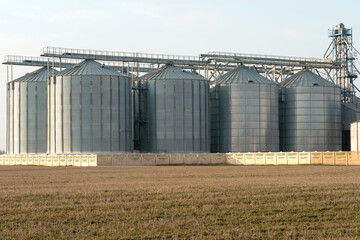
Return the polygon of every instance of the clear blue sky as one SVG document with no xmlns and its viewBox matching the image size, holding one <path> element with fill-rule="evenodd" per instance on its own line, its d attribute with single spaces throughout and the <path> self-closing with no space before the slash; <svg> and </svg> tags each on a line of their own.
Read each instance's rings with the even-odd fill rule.
<svg viewBox="0 0 360 240">
<path fill-rule="evenodd" d="M 160 0 L 120 0 L 84 1 L 80 0 L 44 1 L 6 1 L 0 0 L 0 56 L 1 60 L 7 55 L 39 56 L 45 46 L 138 52 L 191 55 L 197 55 L 211 51 L 223 51 L 304 57 L 322 57 L 331 40 L 327 37 L 328 29 L 342 22 L 345 26 L 353 28 L 354 38 L 354 45 L 360 48 L 360 1 L 327 1 L 255 0 L 225 0 L 221 1 L 209 0 L 174 0 L 170 1 Z M 2 81 L 0 85 L 0 149 L 5 149 L 6 140 L 6 66 L 2 65 L 0 69 L 0 77 Z M 33 68 L 14 66 L 14 77 L 19 77 Z"/>
</svg>

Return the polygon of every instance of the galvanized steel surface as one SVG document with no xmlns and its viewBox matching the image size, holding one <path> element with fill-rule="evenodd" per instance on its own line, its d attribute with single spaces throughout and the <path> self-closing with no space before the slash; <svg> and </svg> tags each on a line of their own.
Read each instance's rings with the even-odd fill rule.
<svg viewBox="0 0 360 240">
<path fill-rule="evenodd" d="M 86 60 L 73 69 L 67 69 L 50 78 L 49 91 L 49 101 L 48 105 L 49 109 L 49 153 L 105 152 L 131 152 L 132 133 L 131 112 L 131 78 L 110 69 L 103 68 L 101 64 L 91 60 Z"/>
<path fill-rule="evenodd" d="M 183 70 L 179 67 L 177 67 L 173 65 L 165 65 L 160 69 L 156 71 L 147 74 L 140 78 L 142 79 L 151 80 L 205 80 L 202 76 L 197 74 L 198 73 L 194 73 L 187 71 Z"/>
<path fill-rule="evenodd" d="M 209 82 L 200 76 L 183 70 L 172 65 L 168 65 L 155 72 L 147 74 L 139 79 L 139 86 L 142 90 L 139 91 L 139 110 L 140 122 L 144 123 L 140 129 L 141 151 L 146 152 L 210 152 L 209 115 Z"/>
<path fill-rule="evenodd" d="M 341 111 L 340 88 L 309 71 L 303 71 L 298 73 L 284 82 L 282 92 L 282 99 L 280 113 L 280 126 L 281 151 L 336 151 L 341 150 Z"/>
<path fill-rule="evenodd" d="M 308 70 L 304 70 L 290 77 L 283 82 L 281 83 L 282 87 L 290 88 L 293 87 L 308 87 L 317 86 L 330 87 L 334 87 L 335 85 L 331 82 L 315 74 Z"/>
<path fill-rule="evenodd" d="M 342 121 L 342 130 L 345 131 L 350 131 L 350 123 L 360 120 L 360 98 L 354 96 L 353 101 L 353 103 L 341 103 L 341 108 L 342 118 L 341 123 Z"/>
<path fill-rule="evenodd" d="M 85 60 L 74 66 L 66 69 L 60 72 L 62 73 L 59 73 L 63 76 L 113 76 L 118 76 L 119 72 L 116 71 L 106 67 L 103 65 L 95 61 L 91 60 Z"/>
<path fill-rule="evenodd" d="M 278 85 L 263 77 L 251 69 L 244 67 L 239 67 L 218 78 L 218 83 L 215 87 L 211 89 L 211 144 L 212 152 L 265 152 L 272 151 L 274 152 L 279 150 L 278 104 Z"/>
<path fill-rule="evenodd" d="M 46 81 L 47 75 L 52 73 L 53 69 L 44 67 L 8 83 L 8 95 L 7 140 L 7 153 L 13 154 L 24 153 L 46 153 Z M 58 72 L 55 69 L 54 72 Z"/>
<path fill-rule="evenodd" d="M 342 103 L 341 105 L 342 121 L 341 119 L 342 125 L 342 130 L 345 131 L 350 131 L 350 123 L 360 120 L 360 106 L 357 105 L 353 103 Z"/>
<path fill-rule="evenodd" d="M 225 74 L 220 76 L 217 80 L 217 84 L 232 84 L 251 83 L 268 84 L 273 85 L 277 85 L 277 84 L 266 78 L 262 76 L 253 70 L 247 67 L 241 66 L 233 70 L 228 72 Z"/>
<path fill-rule="evenodd" d="M 14 82 L 46 82 L 48 76 L 54 73 L 55 75 L 58 71 L 56 70 L 51 68 L 47 69 L 47 67 L 43 67 L 33 72 L 29 73 L 19 78 L 14 80 Z"/>
</svg>

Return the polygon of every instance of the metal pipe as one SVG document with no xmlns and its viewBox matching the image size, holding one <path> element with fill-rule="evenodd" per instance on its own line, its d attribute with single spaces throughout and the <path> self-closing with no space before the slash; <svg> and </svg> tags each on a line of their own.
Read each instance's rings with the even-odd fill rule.
<svg viewBox="0 0 360 240">
<path fill-rule="evenodd" d="M 56 112 L 56 97 L 55 99 L 56 93 L 56 80 L 54 74 L 54 62 L 55 60 L 53 56 L 52 60 L 53 58 L 52 67 L 53 67 L 52 70 L 53 86 L 52 86 L 54 94 L 53 93 L 54 99 L 54 118 L 55 124 L 56 122 L 56 117 L 57 119 Z M 54 126 L 54 147 L 55 151 L 53 152 L 57 153 L 56 139 L 57 137 L 56 124 Z"/>
<path fill-rule="evenodd" d="M 131 136 L 131 151 L 135 150 L 134 149 L 134 118 L 134 102 L 132 97 L 130 97 L 131 114 L 131 129 L 132 127 Z M 133 91 L 134 83 L 134 73 L 133 75 L 134 70 L 133 68 L 135 63 L 133 63 L 132 66 L 131 83 L 131 92 Z"/>
<path fill-rule="evenodd" d="M 6 153 L 9 154 L 10 152 L 10 142 L 9 144 L 10 138 L 10 115 L 9 98 L 9 93 L 10 89 L 9 82 L 9 66 L 7 66 L 7 74 L 6 72 L 7 80 L 6 86 L 7 88 L 7 95 L 6 102 L 7 110 L 6 133 L 7 131 L 6 140 Z"/>
<path fill-rule="evenodd" d="M 47 60 L 47 75 L 46 80 L 47 98 L 46 100 L 47 104 L 46 113 L 47 119 L 46 123 L 47 135 L 47 153 L 50 153 L 50 141 L 51 136 L 50 131 L 51 127 L 50 126 L 50 90 L 50 81 L 49 64 L 49 57 Z"/>
</svg>

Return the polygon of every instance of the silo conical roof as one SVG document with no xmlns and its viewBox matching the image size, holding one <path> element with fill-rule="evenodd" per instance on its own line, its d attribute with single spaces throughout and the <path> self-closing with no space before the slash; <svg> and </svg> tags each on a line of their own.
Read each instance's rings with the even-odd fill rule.
<svg viewBox="0 0 360 240">
<path fill-rule="evenodd" d="M 290 88 L 291 87 L 311 87 L 315 85 L 316 86 L 333 87 L 337 87 L 335 84 L 323 78 L 308 70 L 303 70 L 290 77 L 283 82 L 282 87 Z"/>
<path fill-rule="evenodd" d="M 217 81 L 217 84 L 240 84 L 249 83 L 272 84 L 276 85 L 276 83 L 262 76 L 255 71 L 247 67 L 241 66 L 234 69 L 219 77 Z"/>
<path fill-rule="evenodd" d="M 124 76 L 124 75 L 112 69 L 106 67 L 98 62 L 97 62 L 93 60 L 85 60 L 72 67 L 66 69 L 56 74 L 56 75 L 67 76 L 71 75 L 72 76 L 76 75 L 81 76 L 87 75 L 94 76 L 110 75 L 111 76 Z"/>
<path fill-rule="evenodd" d="M 37 82 L 46 81 L 46 79 L 48 75 L 48 71 L 47 67 L 42 67 L 42 68 L 27 74 L 19 78 L 14 80 L 14 82 Z M 50 68 L 49 69 L 49 74 L 51 75 L 53 72 L 58 73 L 58 71 L 54 69 Z"/>
<path fill-rule="evenodd" d="M 196 79 L 200 80 L 204 80 L 204 78 L 200 75 L 193 73 L 184 70 L 179 67 L 169 64 L 168 64 L 153 72 L 151 72 L 139 78 L 139 80 L 143 79 L 150 80 L 192 80 Z"/>
</svg>

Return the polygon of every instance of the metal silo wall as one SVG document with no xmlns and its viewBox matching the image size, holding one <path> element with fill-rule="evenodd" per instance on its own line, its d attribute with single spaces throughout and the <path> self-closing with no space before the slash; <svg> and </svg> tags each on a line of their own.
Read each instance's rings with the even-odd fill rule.
<svg viewBox="0 0 360 240">
<path fill-rule="evenodd" d="M 46 82 L 13 82 L 8 84 L 8 152 L 9 154 L 38 153 L 46 153 Z"/>
<path fill-rule="evenodd" d="M 139 147 L 140 142 L 141 126 L 140 108 L 139 100 L 140 102 L 140 94 L 141 90 L 139 90 L 140 86 L 141 85 L 137 82 L 135 82 L 135 84 L 134 88 L 138 90 L 133 90 L 132 94 L 133 102 L 134 122 L 134 151 L 139 151 L 140 149 L 140 145 Z"/>
<path fill-rule="evenodd" d="M 215 153 L 219 152 L 219 105 L 218 92 L 215 87 L 211 87 L 213 88 L 210 88 L 210 115 L 211 143 L 211 152 Z"/>
<path fill-rule="evenodd" d="M 209 105 L 209 84 L 207 80 L 197 80 L 142 80 L 141 85 L 148 89 L 142 93 L 146 96 L 146 123 L 141 135 L 141 150 L 144 152 L 210 152 Z M 144 100 L 139 103 L 143 104 Z"/>
<path fill-rule="evenodd" d="M 266 84 L 248 83 L 250 84 L 241 84 L 217 85 L 216 89 L 218 97 L 218 127 L 213 125 L 212 130 L 213 133 L 217 131 L 219 135 L 218 140 L 218 146 L 213 145 L 214 150 L 216 149 L 220 152 L 266 152 L 270 151 L 274 152 L 279 150 L 279 128 L 278 105 L 278 85 Z M 217 102 L 213 100 L 212 102 Z"/>
<path fill-rule="evenodd" d="M 20 107 L 19 109 L 20 101 L 20 91 L 19 84 L 17 83 L 13 83 L 13 129 L 13 153 L 16 154 L 20 153 Z"/>
<path fill-rule="evenodd" d="M 56 144 L 55 137 L 56 137 L 54 129 L 55 129 L 56 120 L 55 113 L 54 108 L 55 110 L 55 100 L 56 100 L 54 96 L 55 94 L 55 78 L 51 78 L 49 79 L 48 92 L 48 130 L 47 128 L 48 134 L 48 149 L 50 153 L 56 153 L 55 150 L 55 142 Z"/>
<path fill-rule="evenodd" d="M 37 144 L 36 148 L 36 152 L 41 153 L 42 153 L 46 152 L 47 148 L 47 107 L 46 109 L 47 101 L 46 82 L 38 82 L 36 85 L 36 106 L 37 110 L 36 129 L 36 144 Z"/>
<path fill-rule="evenodd" d="M 330 87 L 315 86 L 311 87 L 305 87 L 283 88 L 283 109 L 282 142 L 281 151 L 337 151 L 341 150 L 341 112 L 340 89 L 335 87 Z"/>
<path fill-rule="evenodd" d="M 13 135 L 14 127 L 14 107 L 13 109 L 14 101 L 14 84 L 11 82 L 9 82 L 8 85 L 8 122 L 7 126 L 8 136 L 7 145 L 8 150 L 7 153 L 10 154 L 14 153 L 14 133 Z"/>
<path fill-rule="evenodd" d="M 285 107 L 283 90 L 281 87 L 279 90 L 279 142 L 281 152 L 283 149 L 285 139 L 285 135 L 284 126 L 285 118 L 284 113 L 285 115 L 284 108 Z"/>
<path fill-rule="evenodd" d="M 356 99 L 354 99 L 354 103 L 342 103 L 341 106 L 341 113 L 342 117 L 341 121 L 342 131 L 342 151 L 350 151 L 350 124 L 353 122 L 360 120 L 360 107 L 359 109 L 357 102 L 356 104 Z"/>
<path fill-rule="evenodd" d="M 50 92 L 50 153 L 57 153 L 96 152 L 131 152 L 132 131 L 131 118 L 131 83 L 130 78 L 121 76 L 55 76 L 55 84 L 53 78 L 51 79 Z"/>
<path fill-rule="evenodd" d="M 28 130 L 27 132 L 28 126 L 27 122 L 28 114 L 27 107 L 28 109 L 27 100 L 28 95 L 27 92 L 27 82 L 24 82 L 20 83 L 15 83 L 17 89 L 18 86 L 19 90 L 19 140 L 19 153 L 26 153 L 27 148 Z"/>
</svg>

